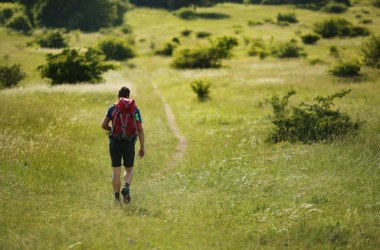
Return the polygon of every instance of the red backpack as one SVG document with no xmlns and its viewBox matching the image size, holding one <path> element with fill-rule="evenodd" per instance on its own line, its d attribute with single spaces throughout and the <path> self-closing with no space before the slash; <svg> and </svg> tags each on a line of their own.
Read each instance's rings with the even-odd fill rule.
<svg viewBox="0 0 380 250">
<path fill-rule="evenodd" d="M 112 125 L 111 134 L 114 139 L 119 140 L 133 140 L 137 135 L 137 129 L 135 117 L 134 112 L 135 114 L 136 105 L 134 99 L 130 99 L 121 97 L 123 98 L 119 98 L 119 102 L 114 105 L 114 109 L 112 113 Z"/>
</svg>

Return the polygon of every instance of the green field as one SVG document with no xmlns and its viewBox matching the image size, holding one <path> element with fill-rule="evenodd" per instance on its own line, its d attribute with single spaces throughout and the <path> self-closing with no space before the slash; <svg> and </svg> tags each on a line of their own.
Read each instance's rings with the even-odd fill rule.
<svg viewBox="0 0 380 250">
<path fill-rule="evenodd" d="M 0 249 L 370 249 L 380 249 L 380 123 L 379 70 L 363 67 L 359 78 L 336 78 L 327 72 L 339 59 L 330 55 L 329 48 L 336 45 L 341 52 L 341 58 L 357 57 L 365 37 L 322 39 L 315 45 L 302 45 L 308 55 L 306 58 L 285 59 L 249 57 L 245 41 L 257 38 L 282 42 L 295 38 L 301 43 L 298 34 L 311 31 L 314 23 L 333 15 L 289 6 L 222 4 L 210 8 L 198 8 L 198 13 L 219 13 L 229 17 L 221 19 L 182 20 L 165 10 L 136 8 L 126 14 L 125 20 L 132 28 L 138 57 L 120 64 L 119 70 L 106 72 L 104 83 L 50 86 L 46 79 L 41 80 L 36 67 L 44 62 L 46 53 L 56 51 L 32 48 L 25 44 L 34 37 L 25 36 L 0 28 L 0 59 L 21 64 L 28 76 L 16 88 L 0 90 L 0 169 Z M 326 143 L 306 144 L 285 142 L 276 144 L 266 141 L 273 127 L 270 118 L 273 108 L 266 102 L 273 94 L 284 95 L 290 88 L 298 91 L 290 103 L 312 102 L 317 95 L 330 95 L 342 89 L 353 89 L 350 94 L 336 102 L 337 108 L 354 118 L 366 121 L 357 136 L 350 136 Z M 146 140 L 146 157 L 136 160 L 134 181 L 131 187 L 132 204 L 114 206 L 107 136 L 100 126 L 108 106 L 115 102 L 117 91 L 123 85 L 129 86 L 142 114 Z M 153 56 L 153 49 L 177 36 L 183 46 L 195 47 L 209 45 L 208 40 L 194 37 L 197 31 L 208 31 L 215 37 L 226 35 L 236 36 L 240 45 L 233 50 L 233 58 L 224 61 L 221 69 L 177 70 L 170 67 L 173 58 Z M 337 15 L 377 33 L 380 26 L 380 9 L 356 2 L 346 13 Z M 165 111 L 164 100 L 170 106 L 181 134 L 186 138 L 187 148 L 181 159 L 177 157 L 178 139 L 171 129 Z M 70 47 L 77 48 L 92 46 L 106 34 L 71 32 Z M 275 18 L 280 13 L 294 12 L 300 22 L 284 27 L 269 23 L 249 27 L 248 22 Z M 211 82 L 210 101 L 199 102 L 189 86 L 197 78 Z M 325 63 L 314 65 L 308 63 L 311 58 L 321 59 Z M 183 37 L 180 32 L 186 29 L 194 31 L 190 37 Z M 361 24 L 361 19 L 372 19 L 371 24 Z"/>
</svg>

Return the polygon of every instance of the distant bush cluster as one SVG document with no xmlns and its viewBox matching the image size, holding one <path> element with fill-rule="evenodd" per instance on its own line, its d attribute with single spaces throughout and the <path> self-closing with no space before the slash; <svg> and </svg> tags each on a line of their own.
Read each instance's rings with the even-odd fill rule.
<svg viewBox="0 0 380 250">
<path fill-rule="evenodd" d="M 273 44 L 266 44 L 263 40 L 259 39 L 256 39 L 252 41 L 251 47 L 248 53 L 251 56 L 258 56 L 262 59 L 270 55 L 279 58 L 295 58 L 299 57 L 306 56 L 306 54 L 303 49 L 303 48 L 298 45 L 296 40 L 293 39 L 289 41 L 283 43 Z"/>
<path fill-rule="evenodd" d="M 46 48 L 63 48 L 68 47 L 68 42 L 66 37 L 65 36 L 63 31 L 59 30 L 50 30 L 36 37 L 35 42 L 37 44 L 41 47 Z"/>
<path fill-rule="evenodd" d="M 270 140 L 276 143 L 279 142 L 284 141 L 308 143 L 321 142 L 354 133 L 359 130 L 361 123 L 360 121 L 354 121 L 345 113 L 340 112 L 339 109 L 334 109 L 333 101 L 337 98 L 342 98 L 352 90 L 342 90 L 332 95 L 325 97 L 318 96 L 314 99 L 317 103 L 311 104 L 302 103 L 297 107 L 288 108 L 288 102 L 290 97 L 296 93 L 293 89 L 287 93 L 284 97 L 280 98 L 275 94 L 269 101 L 272 106 L 275 115 L 272 118 L 272 122 L 275 126 L 274 130 L 270 136 Z"/>
<path fill-rule="evenodd" d="M 370 67 L 372 67 L 380 69 L 380 36 L 378 35 L 372 35 L 369 39 L 364 42 L 361 49 L 361 52 L 363 56 L 364 64 Z"/>
<path fill-rule="evenodd" d="M 348 10 L 348 6 L 347 5 L 343 3 L 339 3 L 334 1 L 332 1 L 323 6 L 321 10 L 328 13 L 342 13 Z"/>
<path fill-rule="evenodd" d="M 133 48 L 129 45 L 128 41 L 124 40 L 120 38 L 113 37 L 109 37 L 100 41 L 97 46 L 100 51 L 102 51 L 105 56 L 106 61 L 107 60 L 111 60 L 122 61 L 133 58 L 137 55 Z"/>
<path fill-rule="evenodd" d="M 307 33 L 309 34 L 302 35 L 301 38 L 303 43 L 306 44 L 315 44 L 320 38 L 320 36 L 314 33 Z"/>
<path fill-rule="evenodd" d="M 0 65 L 0 88 L 16 86 L 20 81 L 24 79 L 26 75 L 23 71 L 21 67 L 21 65 L 17 64 L 7 65 L 4 64 Z"/>
<path fill-rule="evenodd" d="M 284 13 L 278 13 L 277 17 L 277 21 L 280 22 L 295 23 L 299 22 L 298 21 L 296 17 L 295 13 L 288 13 L 282 14 Z"/>
<path fill-rule="evenodd" d="M 221 66 L 221 60 L 229 58 L 231 55 L 231 51 L 234 47 L 238 45 L 237 39 L 233 37 L 224 36 L 216 39 L 212 43 L 210 47 L 204 47 L 189 49 L 191 48 L 184 48 L 176 50 L 174 54 L 174 60 L 172 64 L 173 68 L 217 68 Z"/>
<path fill-rule="evenodd" d="M 98 51 L 90 48 L 86 52 L 82 53 L 74 49 L 66 49 L 57 54 L 49 54 L 46 56 L 47 64 L 38 67 L 42 78 L 50 78 L 52 84 L 60 84 L 67 83 L 71 84 L 81 82 L 86 82 L 95 83 L 102 80 L 101 74 L 104 72 L 115 68 L 114 65 L 104 62 L 104 56 Z"/>
<path fill-rule="evenodd" d="M 353 24 L 342 18 L 330 18 L 317 23 L 314 26 L 314 31 L 318 34 L 322 36 L 324 38 L 330 38 L 338 36 L 339 37 L 348 37 L 367 36 L 370 34 L 369 30 L 367 28 L 358 26 L 354 26 Z"/>
<path fill-rule="evenodd" d="M 360 75 L 361 65 L 357 60 L 347 60 L 345 61 L 341 61 L 330 69 L 330 73 L 333 75 L 341 77 L 353 77 L 358 76 Z"/>
</svg>

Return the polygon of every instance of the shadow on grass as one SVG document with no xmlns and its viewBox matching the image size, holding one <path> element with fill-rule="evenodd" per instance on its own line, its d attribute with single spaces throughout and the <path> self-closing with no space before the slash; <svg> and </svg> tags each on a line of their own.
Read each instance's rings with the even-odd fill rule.
<svg viewBox="0 0 380 250">
<path fill-rule="evenodd" d="M 210 12 L 204 13 L 200 13 L 190 12 L 192 13 L 188 13 L 185 15 L 181 15 L 180 18 L 186 20 L 204 19 L 213 20 L 217 20 L 226 19 L 230 18 L 230 16 L 226 14 Z"/>
</svg>

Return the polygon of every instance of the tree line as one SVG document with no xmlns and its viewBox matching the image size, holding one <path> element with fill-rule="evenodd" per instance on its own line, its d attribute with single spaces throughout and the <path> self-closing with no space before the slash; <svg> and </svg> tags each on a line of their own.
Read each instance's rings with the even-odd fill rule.
<svg viewBox="0 0 380 250">
<path fill-rule="evenodd" d="M 103 27 L 109 27 L 122 24 L 124 13 L 126 12 L 130 5 L 128 0 L 83 0 L 79 1 L 75 0 L 7 0 L 9 1 L 0 0 L 0 2 L 9 2 L 18 3 L 24 6 L 26 15 L 33 26 L 38 26 L 52 28 L 56 28 L 79 29 L 85 31 L 95 31 Z"/>
</svg>

